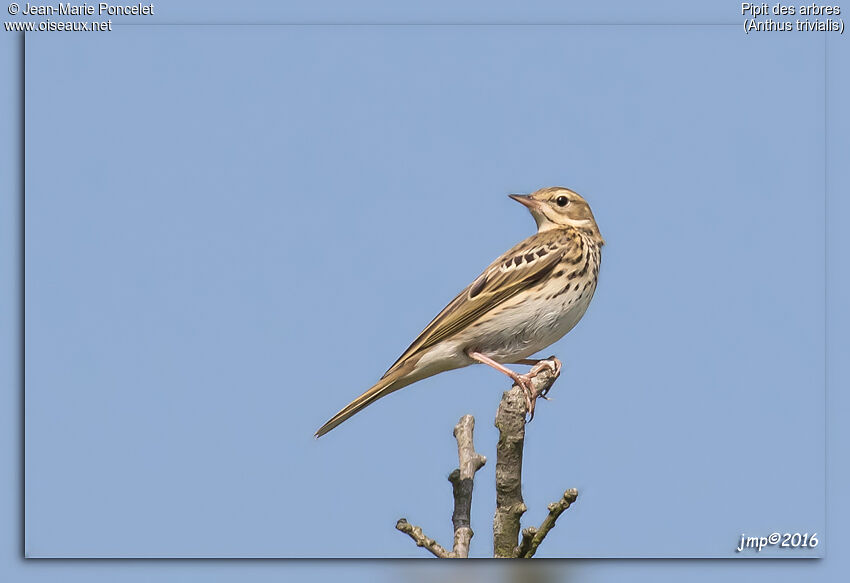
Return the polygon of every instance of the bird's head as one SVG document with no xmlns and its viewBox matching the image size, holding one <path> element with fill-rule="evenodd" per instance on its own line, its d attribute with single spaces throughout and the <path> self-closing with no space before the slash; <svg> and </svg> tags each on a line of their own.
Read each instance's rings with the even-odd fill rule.
<svg viewBox="0 0 850 583">
<path fill-rule="evenodd" d="M 581 195 L 569 189 L 562 187 L 546 187 L 527 195 L 513 194 L 508 196 L 527 207 L 538 225 L 538 232 L 572 227 L 590 232 L 601 240 L 599 230 L 589 205 Z"/>
</svg>

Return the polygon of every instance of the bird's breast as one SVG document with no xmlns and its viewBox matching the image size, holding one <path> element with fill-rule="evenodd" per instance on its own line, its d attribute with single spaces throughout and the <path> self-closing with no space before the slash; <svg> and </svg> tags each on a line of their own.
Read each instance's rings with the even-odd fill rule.
<svg viewBox="0 0 850 583">
<path fill-rule="evenodd" d="M 572 265 L 568 268 L 557 267 L 551 276 L 526 292 L 520 294 L 498 306 L 461 334 L 464 343 L 500 362 L 506 363 L 525 358 L 544 349 L 566 335 L 582 318 L 595 292 L 600 260 L 598 249 L 591 249 L 578 265 Z"/>
<path fill-rule="evenodd" d="M 595 292 L 601 257 L 599 246 L 582 240 L 581 254 L 557 265 L 547 277 L 491 309 L 457 333 L 426 350 L 416 365 L 413 376 L 419 378 L 475 363 L 468 355 L 469 350 L 479 352 L 503 364 L 512 363 L 541 351 L 567 334 L 582 318 Z"/>
</svg>

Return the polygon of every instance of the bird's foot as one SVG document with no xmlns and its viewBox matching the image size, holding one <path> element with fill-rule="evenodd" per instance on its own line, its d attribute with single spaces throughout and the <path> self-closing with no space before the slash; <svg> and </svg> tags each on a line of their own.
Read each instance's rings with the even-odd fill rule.
<svg viewBox="0 0 850 583">
<path fill-rule="evenodd" d="M 545 395 L 549 390 L 551 383 L 543 391 L 538 391 L 534 388 L 532 380 L 545 369 L 550 369 L 556 378 L 560 374 L 561 362 L 554 356 L 542 360 L 522 359 L 513 362 L 517 364 L 526 364 L 533 365 L 528 374 L 519 374 L 481 353 L 471 350 L 466 353 L 474 361 L 488 365 L 508 376 L 520 387 L 524 394 L 526 402 L 526 409 L 529 416 L 528 422 L 533 421 L 536 400 L 539 396 L 548 399 Z"/>
<path fill-rule="evenodd" d="M 536 401 L 539 397 L 549 400 L 546 395 L 552 386 L 550 382 L 543 390 L 537 390 L 531 381 L 539 374 L 545 370 L 550 370 L 556 379 L 560 375 L 562 364 L 558 358 L 551 356 L 551 357 L 537 361 L 533 366 L 529 373 L 516 375 L 515 381 L 523 391 L 526 401 L 526 407 L 529 417 L 527 422 L 533 421 Z"/>
<path fill-rule="evenodd" d="M 516 384 L 520 387 L 524 394 L 526 402 L 526 410 L 529 416 L 528 423 L 534 418 L 535 405 L 538 394 L 532 384 L 532 380 L 535 376 L 530 373 L 526 374 L 517 374 L 515 380 Z"/>
<path fill-rule="evenodd" d="M 556 379 L 559 376 L 562 368 L 562 364 L 560 360 L 553 355 L 546 359 L 542 359 L 537 362 L 528 373 L 529 377 L 533 378 L 543 371 L 549 369 Z M 550 384 L 537 395 L 547 400 L 550 398 L 545 395 L 550 391 L 552 385 Z"/>
</svg>

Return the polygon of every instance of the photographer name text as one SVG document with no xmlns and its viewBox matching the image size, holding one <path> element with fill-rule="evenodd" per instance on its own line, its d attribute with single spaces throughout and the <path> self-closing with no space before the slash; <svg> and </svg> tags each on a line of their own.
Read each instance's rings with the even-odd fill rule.
<svg viewBox="0 0 850 583">
<path fill-rule="evenodd" d="M 96 4 L 84 3 L 80 4 L 66 3 L 58 3 L 54 5 L 39 5 L 26 3 L 20 11 L 21 15 L 48 16 L 149 16 L 154 15 L 154 4 L 117 5 L 101 2 Z"/>
</svg>

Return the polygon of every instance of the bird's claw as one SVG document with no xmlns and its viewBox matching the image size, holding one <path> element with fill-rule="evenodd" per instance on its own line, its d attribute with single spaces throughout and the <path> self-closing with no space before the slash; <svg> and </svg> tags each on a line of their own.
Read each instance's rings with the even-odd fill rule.
<svg viewBox="0 0 850 583">
<path fill-rule="evenodd" d="M 551 384 L 541 391 L 534 389 L 531 382 L 534 377 L 544 370 L 549 369 L 556 378 L 560 375 L 562 364 L 560 360 L 553 355 L 547 359 L 541 360 L 531 368 L 528 374 L 522 375 L 518 375 L 518 383 L 523 391 L 526 401 L 526 406 L 529 417 L 527 422 L 532 421 L 534 417 L 535 405 L 537 398 L 541 397 L 549 401 L 550 398 L 546 396 L 551 388 Z"/>
<path fill-rule="evenodd" d="M 537 396 L 537 393 L 532 386 L 531 383 L 533 376 L 529 374 L 525 374 L 523 375 L 518 375 L 517 382 L 524 394 L 526 403 L 526 410 L 529 416 L 528 422 L 534 419 L 535 404 Z"/>
</svg>

